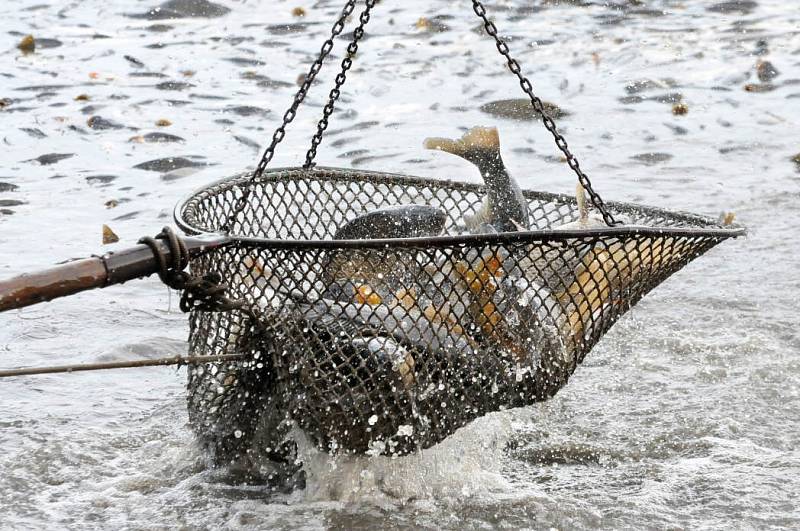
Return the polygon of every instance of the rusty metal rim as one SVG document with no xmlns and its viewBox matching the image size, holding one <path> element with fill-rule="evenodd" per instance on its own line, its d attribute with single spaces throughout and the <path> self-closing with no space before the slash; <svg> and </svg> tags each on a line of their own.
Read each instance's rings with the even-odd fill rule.
<svg viewBox="0 0 800 531">
<path fill-rule="evenodd" d="M 353 240 L 289 239 L 264 238 L 232 235 L 227 236 L 234 242 L 239 242 L 252 246 L 270 248 L 350 248 L 429 247 L 450 246 L 462 244 L 561 241 L 569 239 L 601 237 L 644 236 L 706 237 L 724 239 L 744 236 L 747 232 L 744 227 L 735 224 L 727 228 L 685 228 L 637 226 L 608 227 L 566 231 L 554 229 L 470 235 L 447 235 L 432 237 Z M 452 187 L 464 191 L 479 193 L 483 189 L 481 184 L 419 177 L 401 174 L 333 167 L 316 167 L 310 170 L 299 167 L 284 167 L 266 170 L 263 181 L 267 181 L 272 173 L 323 174 L 328 181 L 351 181 L 383 183 L 390 181 L 445 188 Z M 247 183 L 250 177 L 250 173 L 242 173 L 217 180 L 193 191 L 178 202 L 174 210 L 174 219 L 179 228 L 187 235 L 214 235 L 218 233 L 193 226 L 184 217 L 184 213 L 192 202 L 214 190 L 219 193 Z M 672 218 L 679 218 L 691 223 L 701 223 L 712 226 L 717 224 L 713 219 L 691 213 L 670 211 L 662 208 L 619 202 L 608 202 L 608 206 L 623 212 L 643 209 Z M 531 199 L 539 198 L 567 203 L 575 203 L 575 198 L 564 194 L 524 190 L 525 197 Z"/>
</svg>

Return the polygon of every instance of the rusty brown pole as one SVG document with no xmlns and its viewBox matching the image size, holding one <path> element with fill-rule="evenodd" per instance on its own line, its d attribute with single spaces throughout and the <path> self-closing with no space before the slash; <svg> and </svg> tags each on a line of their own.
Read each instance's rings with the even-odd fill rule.
<svg viewBox="0 0 800 531">
<path fill-rule="evenodd" d="M 0 280 L 0 312 L 20 308 L 66 296 L 90 289 L 101 288 L 148 276 L 157 272 L 158 266 L 152 251 L 148 246 L 141 244 L 124 250 L 70 262 L 48 269 L 32 273 L 27 273 L 5 280 Z M 192 257 L 206 250 L 221 247 L 230 243 L 230 239 L 220 234 L 212 237 L 200 238 L 185 238 L 184 241 Z M 159 239 L 158 244 L 168 261 L 171 253 L 167 244 Z"/>
</svg>

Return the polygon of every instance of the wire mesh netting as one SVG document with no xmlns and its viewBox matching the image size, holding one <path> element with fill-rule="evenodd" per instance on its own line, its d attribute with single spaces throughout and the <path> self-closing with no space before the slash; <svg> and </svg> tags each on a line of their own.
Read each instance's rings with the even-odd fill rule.
<svg viewBox="0 0 800 531">
<path fill-rule="evenodd" d="M 545 400 L 563 387 L 578 364 L 616 320 L 653 287 L 722 240 L 742 230 L 689 214 L 670 213 L 660 209 L 612 203 L 607 206 L 626 226 L 576 231 L 574 222 L 580 218 L 575 197 L 527 191 L 531 231 L 483 235 L 467 234 L 463 220 L 480 209 L 484 191 L 479 185 L 422 179 L 383 173 L 326 168 L 305 169 L 272 169 L 251 185 L 248 174 L 222 181 L 191 196 L 175 213 L 186 232 L 215 232 L 227 222 L 247 187 L 247 202 L 232 224 L 233 245 L 205 253 L 191 264 L 194 274 L 218 273 L 229 284 L 231 296 L 246 300 L 257 322 L 243 312 L 195 313 L 191 316 L 190 348 L 193 355 L 247 352 L 250 361 L 209 364 L 189 369 L 189 420 L 212 451 L 221 458 L 246 451 L 259 438 L 270 448 L 277 448 L 289 421 L 297 423 L 313 441 L 326 450 L 401 454 L 436 444 L 462 426 L 485 413 Z M 444 211 L 444 236 L 395 240 L 334 241 L 337 228 L 361 215 L 389 205 L 425 204 Z"/>
</svg>

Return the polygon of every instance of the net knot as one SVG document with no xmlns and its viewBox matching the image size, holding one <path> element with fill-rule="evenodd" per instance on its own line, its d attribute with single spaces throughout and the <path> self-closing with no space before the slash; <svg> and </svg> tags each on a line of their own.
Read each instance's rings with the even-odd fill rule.
<svg viewBox="0 0 800 531">
<path fill-rule="evenodd" d="M 182 292 L 180 303 L 180 309 L 185 313 L 193 310 L 209 312 L 229 311 L 243 308 L 243 301 L 229 298 L 225 294 L 229 288 L 228 284 L 222 282 L 221 276 L 214 271 L 201 276 L 193 276 L 185 270 L 189 263 L 189 253 L 185 242 L 169 227 L 164 227 L 161 232 L 154 237 L 143 237 L 137 242 L 146 245 L 150 248 L 157 262 L 159 277 L 164 284 L 171 288 Z M 168 253 L 158 244 L 158 240 L 163 240 L 167 243 Z"/>
</svg>

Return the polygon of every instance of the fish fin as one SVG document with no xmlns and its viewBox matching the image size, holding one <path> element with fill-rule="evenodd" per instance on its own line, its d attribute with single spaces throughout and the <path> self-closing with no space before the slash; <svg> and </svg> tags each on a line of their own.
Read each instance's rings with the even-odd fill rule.
<svg viewBox="0 0 800 531">
<path fill-rule="evenodd" d="M 466 147 L 473 148 L 478 148 L 494 150 L 499 150 L 500 146 L 499 141 L 499 134 L 496 127 L 490 127 L 476 126 L 467 131 L 460 140 Z"/>
<path fill-rule="evenodd" d="M 461 138 L 456 140 L 439 137 L 435 137 L 427 138 L 422 145 L 427 149 L 437 149 L 464 158 L 468 158 L 468 153 L 475 149 L 495 151 L 499 152 L 500 147 L 499 140 L 499 134 L 496 127 L 489 127 L 477 126 L 468 130 Z"/>
<path fill-rule="evenodd" d="M 580 217 L 580 221 L 582 225 L 588 224 L 589 219 L 589 215 L 588 206 L 586 200 L 585 192 L 584 188 L 580 182 L 576 185 L 576 197 L 578 209 Z"/>
<path fill-rule="evenodd" d="M 423 144 L 424 148 L 427 149 L 439 150 L 459 156 L 462 156 L 463 150 L 463 146 L 458 140 L 454 140 L 441 137 L 426 138 Z"/>
<path fill-rule="evenodd" d="M 510 220 L 516 227 L 518 231 L 526 231 L 529 229 L 528 228 L 517 221 L 513 219 L 510 219 Z"/>
</svg>

